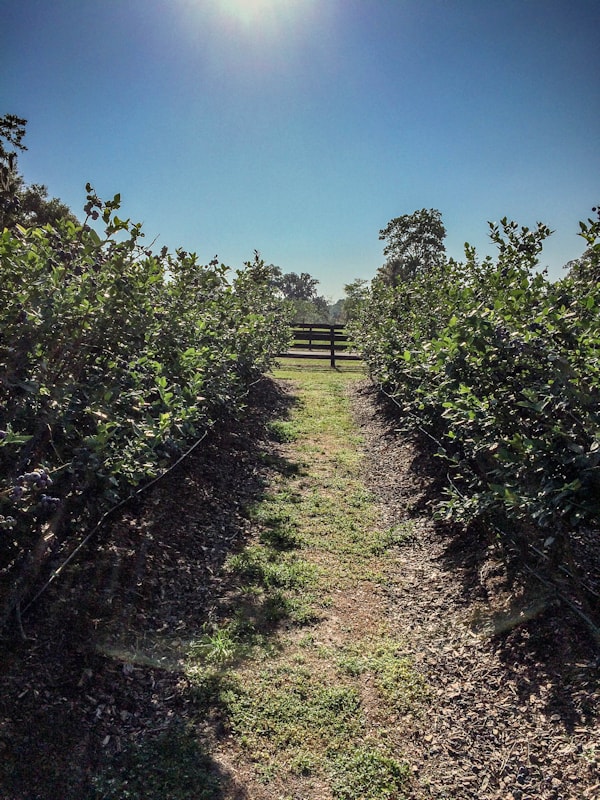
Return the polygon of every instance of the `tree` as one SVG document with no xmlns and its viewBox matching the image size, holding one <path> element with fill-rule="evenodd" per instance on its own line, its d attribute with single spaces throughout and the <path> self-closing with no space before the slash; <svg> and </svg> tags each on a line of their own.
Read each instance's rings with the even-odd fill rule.
<svg viewBox="0 0 600 800">
<path fill-rule="evenodd" d="M 313 278 L 310 274 L 303 272 L 299 275 L 293 272 L 282 274 L 277 283 L 278 288 L 282 292 L 285 299 L 291 300 L 309 301 L 316 299 L 316 288 L 319 282 L 318 280 Z"/>
<path fill-rule="evenodd" d="M 21 143 L 25 133 L 26 120 L 11 114 L 0 117 L 0 229 L 3 229 L 11 217 L 18 211 L 19 203 L 17 196 L 18 183 L 18 175 L 16 170 L 17 150 L 23 151 L 27 148 Z"/>
<path fill-rule="evenodd" d="M 354 319 L 358 313 L 361 305 L 367 298 L 369 290 L 368 281 L 361 279 L 357 279 L 352 282 L 344 286 L 346 297 L 344 300 L 343 314 L 345 322 Z"/>
<path fill-rule="evenodd" d="M 331 324 L 343 324 L 346 319 L 345 309 L 346 299 L 339 299 L 328 307 L 329 313 L 329 319 Z"/>
<path fill-rule="evenodd" d="M 329 319 L 329 307 L 325 298 L 320 296 L 312 300 L 300 300 L 288 301 L 291 308 L 291 319 L 292 323 L 327 323 Z"/>
<path fill-rule="evenodd" d="M 384 248 L 384 254 L 387 258 L 385 264 L 380 268 L 379 273 L 383 280 L 391 286 L 403 281 L 412 280 L 419 272 L 428 271 L 445 262 L 445 248 L 443 242 L 446 235 L 446 231 L 441 219 L 441 213 L 435 209 L 423 209 L 393 219 L 379 232 L 379 239 L 388 242 Z"/>
<path fill-rule="evenodd" d="M 47 186 L 40 184 L 25 185 L 21 178 L 17 176 L 19 183 L 17 194 L 19 205 L 17 221 L 26 227 L 41 226 L 48 224 L 55 226 L 61 219 L 69 219 L 77 224 L 78 221 L 67 205 L 58 198 L 49 198 Z"/>
<path fill-rule="evenodd" d="M 273 275 L 272 282 L 273 287 L 288 304 L 291 309 L 292 321 L 296 323 L 325 322 L 329 319 L 329 306 L 326 299 L 322 296 L 317 295 L 316 287 L 319 283 L 318 279 L 313 278 L 309 273 L 303 272 L 299 274 L 292 272 L 285 274 L 279 266 L 269 265 Z"/>
<path fill-rule="evenodd" d="M 0 161 L 3 166 L 6 165 L 13 169 L 15 165 L 14 161 L 16 158 L 16 150 L 7 149 L 8 144 L 22 151 L 28 149 L 22 143 L 25 133 L 25 128 L 27 121 L 15 115 L 7 114 L 0 118 Z"/>
<path fill-rule="evenodd" d="M 8 114 L 0 118 L 0 230 L 20 224 L 26 227 L 41 226 L 47 224 L 56 225 L 59 220 L 68 219 L 76 223 L 77 220 L 68 207 L 57 198 L 48 199 L 48 188 L 41 184 L 26 185 L 24 180 L 17 170 L 17 150 L 22 151 L 28 149 L 22 142 L 25 135 L 27 121 L 15 115 Z"/>
</svg>

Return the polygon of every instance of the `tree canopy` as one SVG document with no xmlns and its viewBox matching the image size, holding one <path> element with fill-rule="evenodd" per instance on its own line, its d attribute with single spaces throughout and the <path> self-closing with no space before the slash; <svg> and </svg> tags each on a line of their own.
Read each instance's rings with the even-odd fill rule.
<svg viewBox="0 0 600 800">
<path fill-rule="evenodd" d="M 27 185 L 17 169 L 17 151 L 23 151 L 27 149 L 23 142 L 26 131 L 27 120 L 11 114 L 0 117 L 0 230 L 19 224 L 29 227 L 48 224 L 55 225 L 60 219 L 70 219 L 76 223 L 76 219 L 68 207 L 57 198 L 49 198 L 47 186 L 40 184 Z"/>
<path fill-rule="evenodd" d="M 284 273 L 281 267 L 270 265 L 274 276 L 272 281 L 274 290 L 292 307 L 292 322 L 325 322 L 329 319 L 330 313 L 329 305 L 326 298 L 317 294 L 317 287 L 320 282 L 305 271 L 298 274 L 294 272 Z"/>
<path fill-rule="evenodd" d="M 442 222 L 441 213 L 435 209 L 422 209 L 412 213 L 394 218 L 379 232 L 379 239 L 387 242 L 383 250 L 387 260 L 378 272 L 385 282 L 392 285 L 411 279 L 420 272 L 426 271 L 445 262 L 445 248 L 443 241 L 446 235 L 446 230 Z"/>
<path fill-rule="evenodd" d="M 587 242 L 588 246 L 582 256 L 569 262 L 564 267 L 569 270 L 569 277 L 578 282 L 584 289 L 600 281 L 600 204 L 591 209 L 595 216 L 588 218 L 587 222 L 580 221 L 580 236 Z"/>
<path fill-rule="evenodd" d="M 295 301 L 313 301 L 317 296 L 316 288 L 319 282 L 308 273 L 303 272 L 298 275 L 296 272 L 284 273 L 278 266 L 278 273 L 275 279 L 276 288 L 280 291 L 285 299 Z"/>
<path fill-rule="evenodd" d="M 16 150 L 6 148 L 10 145 L 20 151 L 28 149 L 21 143 L 24 137 L 27 120 L 21 118 L 15 115 L 8 114 L 0 117 L 0 160 L 3 166 L 8 166 L 12 169 L 14 166 L 14 160 L 16 157 Z"/>
</svg>

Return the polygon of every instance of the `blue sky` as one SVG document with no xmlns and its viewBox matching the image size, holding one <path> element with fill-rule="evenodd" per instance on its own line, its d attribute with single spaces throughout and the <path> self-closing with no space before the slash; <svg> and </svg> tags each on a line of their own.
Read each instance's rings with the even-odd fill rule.
<svg viewBox="0 0 600 800">
<path fill-rule="evenodd" d="M 320 281 L 319 291 L 333 300 L 343 295 L 343 285 L 357 278 L 371 278 L 384 259 L 378 233 L 392 218 L 424 207 L 440 209 L 447 231 L 447 253 L 460 259 L 467 240 L 483 254 L 495 252 L 487 236 L 487 221 L 507 216 L 529 227 L 541 220 L 555 230 L 541 258 L 553 278 L 562 275 L 562 264 L 583 252 L 578 225 L 600 201 L 600 46 L 600 2 L 592 0 L 192 0 L 3 0 L 0 33 L 0 114 L 14 113 L 27 119 L 27 152 L 20 156 L 19 167 L 28 182 L 43 182 L 78 214 L 84 203 L 87 180 L 105 198 L 121 192 L 123 215 L 144 223 L 147 240 L 196 252 L 204 264 L 218 254 L 221 261 L 237 269 L 258 249 L 266 262 L 278 264 L 284 271 L 309 272 Z"/>
</svg>

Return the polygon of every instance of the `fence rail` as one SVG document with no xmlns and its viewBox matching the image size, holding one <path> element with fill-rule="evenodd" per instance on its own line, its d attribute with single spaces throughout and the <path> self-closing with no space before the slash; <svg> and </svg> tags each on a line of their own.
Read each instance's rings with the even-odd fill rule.
<svg viewBox="0 0 600 800">
<path fill-rule="evenodd" d="M 291 330 L 292 340 L 287 351 L 279 354 L 279 358 L 329 359 L 331 368 L 336 367 L 336 361 L 343 360 L 361 360 L 360 356 L 353 350 L 353 345 L 345 331 L 345 325 L 334 325 L 310 323 L 295 323 Z"/>
</svg>

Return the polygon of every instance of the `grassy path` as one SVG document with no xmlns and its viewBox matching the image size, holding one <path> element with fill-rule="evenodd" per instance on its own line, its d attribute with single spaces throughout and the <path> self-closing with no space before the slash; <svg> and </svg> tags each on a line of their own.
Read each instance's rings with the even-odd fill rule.
<svg viewBox="0 0 600 800">
<path fill-rule="evenodd" d="M 43 609 L 27 619 L 28 640 L 3 649 L 0 713 L 0 797 L 12 800 L 59 797 L 68 800 L 414 800 L 433 798 L 578 800 L 598 797 L 598 664 L 577 627 L 565 625 L 563 607 L 541 605 L 536 595 L 514 584 L 489 542 L 434 528 L 428 505 L 429 473 L 412 443 L 389 436 L 389 426 L 368 397 L 352 388 L 358 373 L 303 367 L 276 373 L 280 388 L 262 383 L 243 423 L 225 431 L 136 508 L 128 509 L 85 561 L 74 563 Z M 540 611 L 533 620 L 525 614 L 535 601 Z M 378 506 L 362 479 L 377 490 Z"/>
<path fill-rule="evenodd" d="M 191 649 L 186 672 L 199 693 L 224 716 L 228 739 L 215 743 L 213 757 L 238 785 L 217 796 L 251 798 L 370 800 L 404 797 L 410 773 L 396 742 L 399 718 L 421 705 L 426 690 L 388 625 L 379 587 L 386 581 L 385 552 L 406 534 L 406 530 L 382 530 L 373 500 L 361 481 L 360 439 L 352 421 L 346 389 L 357 373 L 325 371 L 279 371 L 276 377 L 288 384 L 297 399 L 289 418 L 272 424 L 273 435 L 280 443 L 280 456 L 268 494 L 252 512 L 256 533 L 243 552 L 230 557 L 227 567 L 236 587 L 220 620 Z"/>
</svg>

